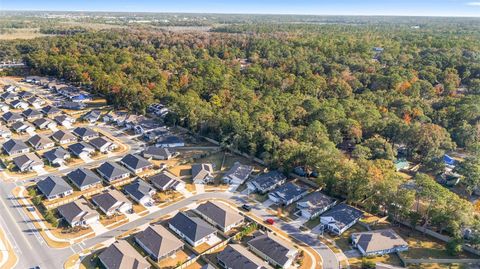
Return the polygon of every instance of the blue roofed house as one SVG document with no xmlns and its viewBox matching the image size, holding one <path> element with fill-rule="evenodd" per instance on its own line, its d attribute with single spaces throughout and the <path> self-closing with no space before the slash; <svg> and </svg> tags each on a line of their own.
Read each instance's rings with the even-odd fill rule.
<svg viewBox="0 0 480 269">
<path fill-rule="evenodd" d="M 149 206 L 153 203 L 153 199 L 152 197 L 156 192 L 156 191 L 151 185 L 144 181 L 140 179 L 135 180 L 135 181 L 124 187 L 124 191 L 134 200 L 140 204 L 144 205 L 145 206 Z"/>
<path fill-rule="evenodd" d="M 122 180 L 127 178 L 130 176 L 130 172 L 127 169 L 120 165 L 116 163 L 112 162 L 104 162 L 97 168 L 97 172 L 109 183 Z"/>
<path fill-rule="evenodd" d="M 247 182 L 247 187 L 250 192 L 258 192 L 262 194 L 264 194 L 271 190 L 272 190 L 281 185 L 285 183 L 287 178 L 284 174 L 280 172 L 275 170 L 276 171 L 269 171 L 271 172 L 261 174 Z"/>
<path fill-rule="evenodd" d="M 67 196 L 73 194 L 73 188 L 64 180 L 58 176 L 49 176 L 37 182 L 37 187 L 41 193 L 45 196 L 47 200 L 52 200 L 58 198 Z"/>
<path fill-rule="evenodd" d="M 360 210 L 343 203 L 337 205 L 325 213 L 320 216 L 320 221 L 323 226 L 324 230 L 326 230 L 336 235 L 340 235 L 360 220 L 363 216 L 363 212 Z"/>
<path fill-rule="evenodd" d="M 453 158 L 450 156 L 446 154 L 443 156 L 443 160 L 446 166 L 450 166 L 454 167 L 455 166 L 457 161 Z"/>
<path fill-rule="evenodd" d="M 275 203 L 283 206 L 287 206 L 299 200 L 308 194 L 308 189 L 301 187 L 296 184 L 292 182 L 289 182 L 269 192 L 268 196 L 271 201 Z"/>
</svg>

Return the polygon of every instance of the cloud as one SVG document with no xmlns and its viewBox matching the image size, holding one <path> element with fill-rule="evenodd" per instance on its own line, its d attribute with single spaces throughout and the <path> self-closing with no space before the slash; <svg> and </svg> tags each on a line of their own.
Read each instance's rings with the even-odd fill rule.
<svg viewBox="0 0 480 269">
<path fill-rule="evenodd" d="M 466 4 L 469 6 L 479 6 L 480 8 L 480 2 L 470 2 Z"/>
</svg>

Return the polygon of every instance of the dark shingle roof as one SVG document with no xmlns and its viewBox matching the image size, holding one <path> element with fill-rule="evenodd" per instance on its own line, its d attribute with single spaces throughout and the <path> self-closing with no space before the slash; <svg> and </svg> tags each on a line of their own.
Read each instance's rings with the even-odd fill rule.
<svg viewBox="0 0 480 269">
<path fill-rule="evenodd" d="M 73 153 L 77 155 L 79 155 L 85 149 L 89 150 L 94 151 L 94 148 L 88 144 L 84 142 L 79 142 L 68 146 L 68 149 Z"/>
<path fill-rule="evenodd" d="M 274 170 L 275 171 L 270 171 L 267 173 L 262 174 L 253 179 L 252 181 L 260 186 L 260 188 L 264 189 L 270 186 L 277 184 L 278 182 L 286 179 L 286 176 L 282 173 L 278 171 Z"/>
<path fill-rule="evenodd" d="M 216 232 L 216 229 L 210 225 L 200 218 L 195 216 L 188 216 L 186 212 L 178 212 L 171 220 L 170 218 L 169 224 L 173 226 L 180 231 L 188 238 L 192 241 L 195 242 L 203 238 Z"/>
<path fill-rule="evenodd" d="M 38 147 L 43 146 L 47 144 L 53 143 L 53 141 L 43 135 L 36 134 L 36 135 L 30 137 L 27 142 L 31 144 L 34 147 Z"/>
<path fill-rule="evenodd" d="M 108 247 L 98 256 L 101 262 L 110 269 L 142 269 L 151 268 L 151 266 L 127 241 L 123 240 L 119 240 Z"/>
<path fill-rule="evenodd" d="M 32 162 L 36 164 L 43 164 L 43 161 L 34 153 L 28 153 L 21 155 L 14 158 L 12 160 L 15 165 L 20 168 L 24 165 L 28 163 L 28 162 Z"/>
<path fill-rule="evenodd" d="M 321 215 L 321 217 L 332 217 L 335 221 L 336 225 L 341 229 L 356 220 L 362 217 L 363 216 L 363 212 L 358 209 L 355 208 L 350 206 L 343 203 L 337 205 L 330 210 Z"/>
<path fill-rule="evenodd" d="M 158 188 L 163 189 L 171 189 L 176 188 L 174 187 L 180 183 L 178 179 L 178 177 L 167 171 L 162 171 L 162 172 L 152 176 L 149 179 L 152 184 Z"/>
<path fill-rule="evenodd" d="M 144 181 L 140 179 L 137 179 L 137 180 L 128 185 L 124 187 L 125 192 L 126 192 L 134 197 L 139 200 L 145 196 L 148 196 L 150 191 L 154 190 L 153 187 Z"/>
<path fill-rule="evenodd" d="M 3 144 L 3 149 L 8 152 L 12 152 L 19 151 L 25 149 L 29 149 L 29 148 L 23 141 L 14 139 L 10 139 Z"/>
<path fill-rule="evenodd" d="M 152 253 L 157 257 L 162 257 L 184 246 L 184 243 L 176 237 L 169 231 L 166 228 L 159 224 L 155 224 L 148 227 L 143 231 L 135 235 L 135 239 L 140 242 Z"/>
<path fill-rule="evenodd" d="M 284 201 L 288 201 L 294 198 L 307 192 L 307 189 L 299 186 L 291 182 L 289 182 L 273 190 L 270 194 L 271 195 L 275 196 L 280 199 Z"/>
<path fill-rule="evenodd" d="M 384 230 L 379 230 L 356 233 L 352 233 L 352 239 L 354 243 L 360 247 L 366 252 L 376 252 L 380 251 L 389 250 L 395 248 L 408 246 L 408 243 L 401 238 L 396 232 L 391 229 L 382 229 Z"/>
<path fill-rule="evenodd" d="M 99 183 L 101 182 L 101 180 L 95 173 L 90 170 L 86 168 L 79 168 L 75 170 L 74 170 L 67 174 L 67 177 L 77 186 L 81 188 L 81 187 Z"/>
<path fill-rule="evenodd" d="M 119 191 L 115 189 L 112 189 L 107 192 L 102 193 L 94 196 L 92 197 L 92 201 L 100 207 L 106 211 L 107 211 L 111 210 L 114 205 L 118 202 L 129 203 L 131 204 L 130 200 L 126 197 Z"/>
<path fill-rule="evenodd" d="M 136 170 L 137 169 L 141 169 L 152 165 L 149 161 L 138 155 L 129 154 L 125 156 L 119 161 L 122 163 L 129 167 L 130 167 Z"/>
<path fill-rule="evenodd" d="M 244 269 L 270 268 L 265 262 L 242 246 L 238 244 L 229 244 L 222 251 L 217 254 L 217 259 L 223 262 L 227 268 Z"/>
<path fill-rule="evenodd" d="M 22 114 L 23 116 L 28 118 L 29 117 L 42 116 L 43 114 L 37 110 L 35 110 L 30 108 L 22 112 Z"/>
<path fill-rule="evenodd" d="M 68 131 L 58 130 L 52 134 L 52 138 L 53 138 L 58 141 L 67 140 L 76 139 L 76 137 Z"/>
<path fill-rule="evenodd" d="M 233 224 L 235 224 L 244 219 L 240 214 L 228 206 L 222 203 L 213 201 L 209 201 L 199 205 L 196 210 L 210 219 L 214 222 L 221 227 L 227 227 Z"/>
<path fill-rule="evenodd" d="M 69 154 L 65 149 L 61 147 L 57 147 L 57 148 L 52 149 L 44 153 L 43 156 L 49 161 L 53 161 L 58 158 L 63 159 L 64 159 L 66 155 L 70 155 Z"/>
<path fill-rule="evenodd" d="M 117 164 L 112 162 L 105 162 L 96 169 L 99 171 L 108 178 L 114 178 L 120 176 L 120 175 L 129 174 L 129 171 Z"/>
<path fill-rule="evenodd" d="M 172 155 L 172 154 L 168 148 L 163 148 L 152 146 L 148 146 L 143 152 L 144 156 L 146 155 L 150 155 L 155 159 L 167 159 L 171 157 Z"/>
<path fill-rule="evenodd" d="M 94 148 L 99 149 L 103 146 L 109 143 L 112 143 L 112 141 L 107 138 L 103 137 L 99 137 L 89 140 L 89 144 L 91 144 Z"/>
<path fill-rule="evenodd" d="M 39 181 L 38 180 L 37 186 L 38 188 L 44 195 L 49 196 L 57 195 L 65 192 L 73 190 L 71 186 L 64 180 L 61 177 L 57 176 L 49 176 L 44 179 Z"/>
<path fill-rule="evenodd" d="M 73 130 L 73 134 L 78 135 L 76 136 L 83 137 L 98 136 L 98 133 L 89 128 L 85 127 L 78 127 Z"/>
<path fill-rule="evenodd" d="M 2 115 L 2 119 L 6 121 L 10 121 L 22 119 L 24 118 L 22 117 L 21 114 L 13 112 L 7 112 Z"/>
<path fill-rule="evenodd" d="M 52 115 L 55 114 L 62 112 L 57 108 L 55 107 L 50 105 L 46 105 L 48 106 L 45 106 L 41 108 L 41 112 L 48 115 L 48 114 Z"/>
<path fill-rule="evenodd" d="M 262 253 L 269 257 L 273 260 L 278 264 L 284 265 L 291 257 L 287 256 L 290 252 L 295 250 L 295 247 L 290 243 L 272 234 L 264 234 L 255 237 L 248 242 L 248 244 Z"/>
</svg>

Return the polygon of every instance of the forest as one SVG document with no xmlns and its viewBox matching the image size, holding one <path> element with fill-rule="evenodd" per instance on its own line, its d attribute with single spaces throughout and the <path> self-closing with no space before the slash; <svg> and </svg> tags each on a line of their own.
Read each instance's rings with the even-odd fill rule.
<svg viewBox="0 0 480 269">
<path fill-rule="evenodd" d="M 221 25 L 208 31 L 170 32 L 146 27 L 97 31 L 80 31 L 64 35 L 29 40 L 0 42 L 0 59 L 8 57 L 22 57 L 34 74 L 53 76 L 77 83 L 105 96 L 113 106 L 144 114 L 148 105 L 159 101 L 168 105 L 172 110 L 165 120 L 169 125 L 181 125 L 196 133 L 219 140 L 225 148 L 234 148 L 263 159 L 272 167 L 287 172 L 298 166 L 318 173 L 318 181 L 328 193 L 373 213 L 387 214 L 394 219 L 407 221 L 459 237 L 464 227 L 479 227 L 474 205 L 436 182 L 435 177 L 444 171 L 443 154 L 453 150 L 461 150 L 468 157 L 455 169 L 464 176 L 461 183 L 469 195 L 480 185 L 480 21 L 467 19 L 450 21 L 439 19 L 413 24 L 407 18 L 401 23 L 382 23 L 383 19 L 374 23 L 258 23 Z M 421 170 L 414 178 L 415 188 L 404 188 L 406 180 L 395 171 L 394 162 L 401 149 L 402 157 L 421 165 Z"/>
</svg>

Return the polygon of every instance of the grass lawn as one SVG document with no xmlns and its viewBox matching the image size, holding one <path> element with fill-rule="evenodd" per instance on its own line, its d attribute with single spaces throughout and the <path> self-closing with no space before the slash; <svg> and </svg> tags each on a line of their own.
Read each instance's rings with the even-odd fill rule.
<svg viewBox="0 0 480 269">
<path fill-rule="evenodd" d="M 365 258 L 366 261 L 369 261 L 375 263 L 381 262 L 380 263 L 388 264 L 396 266 L 402 266 L 401 260 L 400 259 L 397 254 L 389 254 L 391 255 L 386 255 L 374 257 Z M 348 260 L 352 269 L 361 269 L 362 267 L 362 258 L 352 258 Z"/>
<path fill-rule="evenodd" d="M 318 217 L 316 217 L 306 222 L 304 225 L 305 226 L 310 229 L 312 229 L 319 225 L 320 223 L 320 218 Z"/>
<path fill-rule="evenodd" d="M 340 236 L 332 237 L 329 235 L 325 235 L 325 237 L 330 239 L 333 240 L 342 251 L 347 251 L 352 249 L 350 242 L 350 237 L 352 233 L 368 231 L 365 228 L 358 224 L 356 224 L 346 231 L 341 235 Z"/>
</svg>

